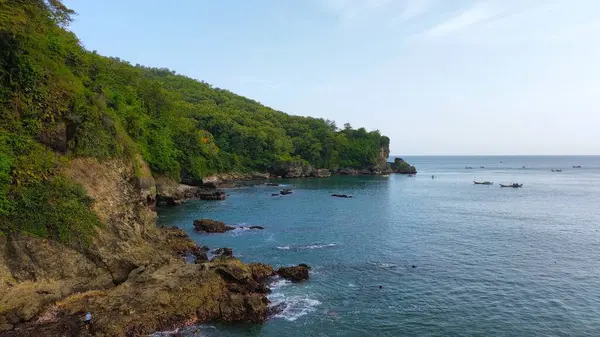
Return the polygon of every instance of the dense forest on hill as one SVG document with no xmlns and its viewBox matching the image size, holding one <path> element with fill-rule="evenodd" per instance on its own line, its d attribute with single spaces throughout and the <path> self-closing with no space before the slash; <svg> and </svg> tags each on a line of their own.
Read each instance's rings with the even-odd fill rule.
<svg viewBox="0 0 600 337">
<path fill-rule="evenodd" d="M 84 49 L 75 35 L 67 29 L 74 13 L 58 0 L 0 0 L 0 233 L 25 232 L 66 241 L 84 242 L 90 231 L 90 225 L 98 222 L 89 208 L 92 202 L 81 187 L 60 176 L 57 172 L 72 158 L 81 156 L 105 159 L 118 157 L 134 159 L 140 154 L 155 175 L 166 175 L 176 180 L 183 174 L 198 179 L 216 172 L 241 171 L 266 171 L 275 163 L 300 162 L 318 168 L 365 168 L 376 164 L 381 148 L 388 148 L 389 139 L 377 131 L 369 132 L 363 128 L 355 129 L 347 125 L 340 129 L 334 122 L 316 118 L 293 116 L 272 109 L 257 102 L 178 74 L 170 70 L 135 66 L 117 58 L 109 58 Z"/>
</svg>

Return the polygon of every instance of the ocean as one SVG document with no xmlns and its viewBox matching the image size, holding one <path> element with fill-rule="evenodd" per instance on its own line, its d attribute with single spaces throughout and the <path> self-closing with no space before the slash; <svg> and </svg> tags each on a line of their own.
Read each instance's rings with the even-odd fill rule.
<svg viewBox="0 0 600 337">
<path fill-rule="evenodd" d="M 600 336 L 600 156 L 479 156 L 474 157 L 404 157 L 420 171 L 415 177 L 393 175 L 386 177 L 369 176 L 287 180 L 280 181 L 295 190 L 291 196 L 271 197 L 278 187 L 259 186 L 229 190 L 229 199 L 219 202 L 190 201 L 180 207 L 159 209 L 159 224 L 180 226 L 199 244 L 213 248 L 232 247 L 236 256 L 247 262 L 263 262 L 279 266 L 306 263 L 313 267 L 310 280 L 299 285 L 277 280 L 269 297 L 273 303 L 284 303 L 284 311 L 263 324 L 241 325 L 206 324 L 183 331 L 186 336 L 193 336 L 197 328 L 201 336 L 564 336 Z M 210 218 L 238 225 L 262 225 L 263 231 L 236 230 L 223 234 L 200 234 L 194 232 L 192 222 L 198 218 Z M 500 188 L 498 183 L 523 183 L 523 188 Z M 492 186 L 474 185 L 473 179 L 494 181 Z M 352 194 L 355 198 L 345 199 L 331 197 L 332 193 Z"/>
</svg>

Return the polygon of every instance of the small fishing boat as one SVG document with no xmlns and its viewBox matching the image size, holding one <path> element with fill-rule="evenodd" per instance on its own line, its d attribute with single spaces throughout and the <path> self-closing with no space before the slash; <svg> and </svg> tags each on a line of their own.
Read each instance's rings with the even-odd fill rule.
<svg viewBox="0 0 600 337">
<path fill-rule="evenodd" d="M 492 185 L 493 183 L 494 182 L 488 181 L 475 181 L 474 179 L 473 183 L 477 185 Z"/>
<path fill-rule="evenodd" d="M 465 169 L 473 169 L 473 167 L 469 166 L 465 166 Z"/>
<path fill-rule="evenodd" d="M 575 168 L 582 168 L 582 166 L 580 165 L 575 165 L 571 167 Z"/>
<path fill-rule="evenodd" d="M 482 167 L 482 169 L 486 167 L 484 166 L 480 166 L 481 169 Z"/>
<path fill-rule="evenodd" d="M 523 186 L 523 184 L 516 183 L 513 183 L 509 184 L 500 184 L 500 187 L 506 187 L 519 188 Z"/>
<path fill-rule="evenodd" d="M 551 172 L 562 172 L 562 169 L 551 169 Z"/>
<path fill-rule="evenodd" d="M 286 195 L 291 194 L 293 193 L 292 189 L 288 188 L 286 189 L 282 189 L 280 192 L 281 195 Z"/>
<path fill-rule="evenodd" d="M 277 183 L 267 183 L 264 185 L 269 186 L 279 186 L 279 184 Z"/>
</svg>

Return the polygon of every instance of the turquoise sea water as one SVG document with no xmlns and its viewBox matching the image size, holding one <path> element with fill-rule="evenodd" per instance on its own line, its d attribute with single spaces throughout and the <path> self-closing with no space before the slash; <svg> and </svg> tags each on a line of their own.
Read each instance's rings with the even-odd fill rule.
<svg viewBox="0 0 600 337">
<path fill-rule="evenodd" d="M 270 297 L 274 303 L 285 302 L 285 311 L 262 325 L 204 325 L 199 328 L 204 336 L 600 336 L 600 157 L 405 157 L 420 170 L 416 177 L 393 175 L 389 177 L 333 177 L 329 179 L 307 179 L 283 181 L 296 191 L 286 197 L 271 197 L 278 187 L 257 187 L 229 190 L 230 198 L 221 202 L 189 202 L 182 206 L 159 210 L 159 223 L 176 226 L 186 229 L 193 239 L 212 248 L 233 247 L 235 255 L 248 262 L 259 261 L 277 266 L 307 263 L 313 266 L 310 281 L 299 284 L 277 282 Z M 192 221 L 197 218 L 212 218 L 232 224 L 263 225 L 264 231 L 235 230 L 225 234 L 199 234 L 192 231 Z M 522 189 L 500 188 L 499 182 L 523 182 Z M 472 179 L 492 180 L 493 186 L 473 185 Z M 354 195 L 353 199 L 332 198 L 330 193 L 346 193 Z M 562 168 L 563 172 L 549 172 L 553 168 Z M 571 165 L 582 165 L 582 169 L 573 169 Z"/>
</svg>

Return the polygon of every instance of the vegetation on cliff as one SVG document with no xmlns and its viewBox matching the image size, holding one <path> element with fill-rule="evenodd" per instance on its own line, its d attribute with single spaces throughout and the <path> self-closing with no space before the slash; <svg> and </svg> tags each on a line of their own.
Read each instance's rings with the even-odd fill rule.
<svg viewBox="0 0 600 337">
<path fill-rule="evenodd" d="M 394 173 L 407 174 L 416 174 L 417 172 L 416 168 L 405 161 L 401 158 L 395 158 L 393 162 L 391 164 L 391 168 Z"/>
<path fill-rule="evenodd" d="M 164 69 L 149 68 L 130 64 L 117 58 L 104 57 L 84 49 L 74 34 L 66 29 L 73 13 L 58 0 L 2 0 L 0 4 L 0 194 L 0 233 L 24 232 L 75 244 L 85 243 L 99 221 L 90 208 L 91 201 L 80 188 L 59 175 L 65 163 L 78 156 L 93 157 L 102 160 L 118 157 L 134 158 L 140 153 L 155 175 L 166 175 L 176 180 L 184 176 L 195 180 L 216 172 L 261 170 L 265 171 L 277 163 L 298 162 L 309 164 L 316 168 L 334 169 L 340 167 L 364 168 L 376 165 L 382 148 L 387 151 L 389 139 L 377 131 L 369 132 L 363 128 L 353 129 L 348 123 L 340 130 L 334 122 L 308 117 L 291 116 L 264 106 L 257 102 Z"/>
</svg>

